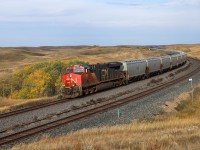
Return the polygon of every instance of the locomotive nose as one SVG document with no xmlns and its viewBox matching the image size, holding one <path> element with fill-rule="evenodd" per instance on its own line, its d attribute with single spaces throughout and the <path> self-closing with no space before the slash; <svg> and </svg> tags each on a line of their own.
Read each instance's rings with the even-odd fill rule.
<svg viewBox="0 0 200 150">
<path fill-rule="evenodd" d="M 63 86 L 68 87 L 72 87 L 76 86 L 76 81 L 74 75 L 71 73 L 68 74 L 63 77 Z"/>
</svg>

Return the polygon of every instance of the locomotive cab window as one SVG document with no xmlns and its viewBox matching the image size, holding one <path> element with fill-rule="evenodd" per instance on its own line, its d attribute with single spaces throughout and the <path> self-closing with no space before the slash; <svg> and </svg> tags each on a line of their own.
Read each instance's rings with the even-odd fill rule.
<svg viewBox="0 0 200 150">
<path fill-rule="evenodd" d="M 67 68 L 66 73 L 73 73 L 73 69 L 68 69 Z"/>
<path fill-rule="evenodd" d="M 76 68 L 75 70 L 74 68 L 74 73 L 83 73 L 84 71 L 84 69 L 82 68 Z"/>
<path fill-rule="evenodd" d="M 68 69 L 67 68 L 66 73 L 83 73 L 84 71 L 84 69 L 82 68 L 77 68 L 73 69 Z"/>
</svg>

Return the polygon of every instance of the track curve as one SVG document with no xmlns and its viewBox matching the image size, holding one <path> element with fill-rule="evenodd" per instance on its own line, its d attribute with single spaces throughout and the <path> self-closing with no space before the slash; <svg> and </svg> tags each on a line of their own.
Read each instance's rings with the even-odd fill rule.
<svg viewBox="0 0 200 150">
<path fill-rule="evenodd" d="M 167 83 L 163 84 L 145 91 L 126 98 L 125 99 L 121 99 L 117 101 L 111 102 L 107 104 L 88 110 L 62 119 L 44 124 L 40 126 L 35 127 L 24 131 L 13 134 L 0 138 L 0 146 L 6 144 L 28 137 L 51 129 L 61 126 L 74 121 L 88 117 L 94 114 L 104 112 L 111 109 L 118 107 L 127 103 L 131 101 L 134 101 L 144 97 L 150 95 L 155 92 L 160 91 L 160 89 L 163 89 L 171 86 L 172 85 L 176 84 L 194 75 L 200 71 L 200 65 L 196 68 L 196 69 L 184 76 L 174 81 L 171 81 Z M 199 60 L 195 60 L 197 61 L 200 63 L 200 61 Z"/>
</svg>

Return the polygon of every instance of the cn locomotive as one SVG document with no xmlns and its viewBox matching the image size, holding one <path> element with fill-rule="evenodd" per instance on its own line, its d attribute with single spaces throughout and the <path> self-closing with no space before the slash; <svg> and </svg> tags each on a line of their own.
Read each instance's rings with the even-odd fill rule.
<svg viewBox="0 0 200 150">
<path fill-rule="evenodd" d="M 160 74 L 167 71 L 174 69 L 185 64 L 187 60 L 187 55 L 183 52 L 178 52 L 162 50 L 160 51 L 166 51 L 169 55 L 164 56 L 145 59 L 137 60 L 130 60 L 118 62 L 110 62 L 102 64 L 84 65 L 77 65 L 71 66 L 66 69 L 66 74 L 62 76 L 62 93 L 64 97 L 69 98 L 73 98 L 78 97 L 83 95 L 87 95 L 92 93 L 106 89 L 115 87 L 127 84 L 134 81 L 147 78 L 151 76 Z"/>
</svg>

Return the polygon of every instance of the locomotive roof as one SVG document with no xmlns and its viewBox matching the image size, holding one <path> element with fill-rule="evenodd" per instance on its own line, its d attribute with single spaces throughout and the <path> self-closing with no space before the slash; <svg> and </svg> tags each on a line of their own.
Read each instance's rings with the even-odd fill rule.
<svg viewBox="0 0 200 150">
<path fill-rule="evenodd" d="M 147 58 L 147 60 L 155 60 L 159 59 L 159 61 L 161 57 L 154 57 L 152 58 Z"/>
<path fill-rule="evenodd" d="M 142 59 L 138 60 L 131 60 L 121 61 L 124 62 L 144 62 L 145 61 L 146 63 L 146 59 Z"/>
<path fill-rule="evenodd" d="M 119 67 L 123 64 L 120 62 L 110 62 L 101 64 L 100 63 L 88 65 L 91 67 L 95 66 L 99 68 L 105 68 L 109 67 L 110 68 Z"/>
</svg>

